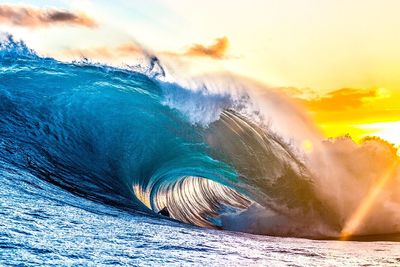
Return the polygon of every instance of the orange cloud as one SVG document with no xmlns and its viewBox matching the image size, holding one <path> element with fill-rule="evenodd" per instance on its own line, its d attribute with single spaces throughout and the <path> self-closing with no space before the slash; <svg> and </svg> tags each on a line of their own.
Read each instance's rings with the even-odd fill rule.
<svg viewBox="0 0 400 267">
<path fill-rule="evenodd" d="M 142 49 L 134 43 L 125 43 L 115 47 L 101 46 L 92 48 L 76 49 L 72 49 L 63 51 L 63 55 L 71 57 L 82 57 L 94 59 L 96 58 L 105 59 L 109 59 L 129 56 L 133 56 L 138 55 L 142 53 Z"/>
<path fill-rule="evenodd" d="M 225 57 L 225 54 L 229 45 L 229 41 L 227 37 L 223 37 L 215 39 L 215 43 L 209 46 L 205 46 L 200 44 L 195 44 L 190 47 L 185 53 L 185 55 L 190 56 L 198 56 L 209 57 L 217 59 L 221 59 Z"/>
<path fill-rule="evenodd" d="M 97 25 L 95 21 L 82 13 L 74 13 L 70 11 L 66 10 L 52 8 L 42 9 L 37 8 L 29 6 L 16 5 L 2 4 L 0 7 L 0 23 L 8 24 L 10 25 L 28 27 L 33 28 L 46 27 L 54 25 L 70 25 L 88 27 L 94 27 Z"/>
<path fill-rule="evenodd" d="M 400 94 L 382 88 L 368 89 L 356 89 L 346 88 L 333 91 L 325 95 L 318 97 L 313 97 L 306 99 L 299 99 L 311 112 L 318 122 L 323 123 L 327 123 L 332 122 L 336 123 L 343 122 L 355 124 L 360 123 L 366 123 L 384 121 L 393 121 L 399 118 L 400 110 L 397 103 L 400 99 Z"/>
<path fill-rule="evenodd" d="M 364 125 L 374 124 L 380 122 L 392 122 L 399 121 L 400 115 L 400 109 L 398 105 L 400 98 L 400 92 L 395 90 L 390 90 L 382 88 L 360 89 L 345 88 L 330 92 L 321 96 L 311 94 L 304 98 L 297 90 L 291 90 L 297 100 L 307 108 L 311 115 L 327 136 L 336 136 L 345 134 L 349 134 L 357 140 L 368 134 L 372 134 L 373 131 L 359 125 Z"/>
<path fill-rule="evenodd" d="M 62 52 L 63 56 L 74 57 L 98 58 L 103 59 L 110 59 L 141 54 L 143 53 L 143 49 L 134 43 L 124 43 L 117 46 L 102 46 L 89 48 L 77 49 L 71 49 Z M 167 55 L 177 57 L 186 56 L 209 57 L 216 59 L 220 59 L 224 58 L 228 45 L 228 39 L 225 37 L 221 38 L 218 38 L 213 45 L 208 46 L 204 46 L 199 44 L 195 44 L 188 49 L 185 53 L 178 53 L 169 51 L 159 52 L 158 54 Z"/>
<path fill-rule="evenodd" d="M 378 93 L 376 89 L 366 90 L 354 89 L 348 88 L 344 88 L 329 93 L 322 97 L 309 100 L 306 101 L 307 106 L 315 110 L 339 110 L 352 109 L 361 107 L 364 103 L 365 99 L 377 97 Z"/>
</svg>

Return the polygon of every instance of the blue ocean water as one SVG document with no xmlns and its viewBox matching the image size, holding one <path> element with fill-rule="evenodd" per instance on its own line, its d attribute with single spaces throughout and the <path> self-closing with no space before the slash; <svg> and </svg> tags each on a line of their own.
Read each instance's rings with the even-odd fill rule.
<svg viewBox="0 0 400 267">
<path fill-rule="evenodd" d="M 163 219 L 155 218 L 132 213 L 94 202 L 67 192 L 32 175 L 1 162 L 0 213 L 0 265 L 5 266 L 217 266 L 391 266 L 400 265 L 400 252 L 398 242 L 348 242 L 315 240 L 261 236 L 200 228 Z"/>
<path fill-rule="evenodd" d="M 246 93 L 232 94 L 201 89 L 186 88 L 176 83 L 162 81 L 163 69 L 153 57 L 147 71 L 120 69 L 84 61 L 67 63 L 39 56 L 25 45 L 9 36 L 0 45 L 0 255 L 0 265 L 62 265 L 207 266 L 237 265 L 262 266 L 349 266 L 375 264 L 398 266 L 400 262 L 399 242 L 345 242 L 302 239 L 292 237 L 333 238 L 342 226 L 335 213 L 316 194 L 311 172 L 289 143 L 247 116 L 249 97 Z M 160 217 L 157 212 L 165 206 L 170 210 L 171 218 Z M 250 233 L 278 236 L 284 237 L 254 235 Z"/>
</svg>

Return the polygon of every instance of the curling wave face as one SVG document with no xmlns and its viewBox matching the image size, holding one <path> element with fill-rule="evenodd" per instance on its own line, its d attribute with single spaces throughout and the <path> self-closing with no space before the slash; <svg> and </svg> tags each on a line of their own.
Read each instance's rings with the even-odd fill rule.
<svg viewBox="0 0 400 267">
<path fill-rule="evenodd" d="M 334 183 L 322 160 L 342 152 L 327 148 L 330 144 L 315 149 L 322 154 L 306 156 L 292 144 L 265 125 L 266 110 L 254 108 L 257 103 L 248 92 L 213 92 L 207 89 L 184 88 L 176 83 L 162 81 L 159 77 L 163 73 L 153 73 L 153 65 L 148 71 L 140 72 L 84 62 L 63 63 L 50 58 L 39 57 L 22 43 L 8 37 L 0 45 L 0 160 L 25 170 L 42 179 L 77 195 L 102 203 L 131 211 L 153 215 L 165 206 L 169 207 L 172 218 L 185 222 L 201 226 L 262 234 L 311 237 L 337 236 L 352 213 L 344 209 L 341 200 L 324 186 L 325 180 L 330 187 Z M 342 176 L 348 177 L 349 173 L 346 168 L 339 167 Z M 397 205 L 400 194 L 390 199 L 393 205 Z M 390 225 L 390 232 L 399 231 L 400 226 Z M 356 208 L 362 198 L 362 191 L 359 199 L 352 202 Z M 270 100 L 278 97 L 271 93 Z"/>
</svg>

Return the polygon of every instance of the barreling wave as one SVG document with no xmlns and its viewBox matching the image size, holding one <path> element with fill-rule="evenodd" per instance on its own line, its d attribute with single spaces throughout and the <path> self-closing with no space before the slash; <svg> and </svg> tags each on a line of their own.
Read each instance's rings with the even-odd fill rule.
<svg viewBox="0 0 400 267">
<path fill-rule="evenodd" d="M 296 137 L 301 135 L 300 130 L 307 123 L 301 115 L 290 127 L 294 138 L 288 138 L 286 133 L 279 134 L 280 126 L 298 115 L 292 104 L 274 93 L 268 93 L 267 98 L 281 102 L 267 115 L 265 95 L 257 100 L 247 89 L 213 91 L 206 87 L 187 88 L 177 83 L 162 81 L 164 70 L 159 64 L 154 74 L 155 56 L 146 71 L 136 71 L 111 67 L 86 61 L 66 63 L 50 58 L 40 57 L 22 43 L 8 37 L 0 44 L 0 159 L 25 170 L 65 190 L 92 200 L 127 210 L 153 215 L 167 205 L 173 219 L 200 226 L 262 234 L 309 237 L 338 236 L 351 212 L 345 210 L 339 197 L 326 189 L 324 183 L 332 185 L 334 179 L 326 168 L 324 159 L 332 160 L 331 153 L 324 149 L 332 143 L 315 146 L 317 156 L 305 154 L 297 144 Z M 389 224 L 389 232 L 399 231 L 399 224 Z M 360 234 L 383 233 L 373 227 Z M 390 198 L 393 205 L 398 205 L 399 194 Z M 346 168 L 336 167 L 346 176 Z M 361 201 L 353 200 L 352 208 Z M 284 118 L 279 121 L 279 111 Z"/>
</svg>

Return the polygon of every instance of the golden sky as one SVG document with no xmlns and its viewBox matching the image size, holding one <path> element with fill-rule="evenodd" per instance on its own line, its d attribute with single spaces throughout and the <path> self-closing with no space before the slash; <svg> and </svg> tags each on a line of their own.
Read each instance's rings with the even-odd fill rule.
<svg viewBox="0 0 400 267">
<path fill-rule="evenodd" d="M 358 140 L 366 135 L 377 135 L 395 144 L 400 145 L 400 15 L 400 0 L 337 0 L 333 1 L 315 0 L 254 0 L 250 1 L 206 0 L 201 1 L 161 0 L 146 1 L 126 0 L 109 1 L 101 0 L 62 0 L 46 1 L 42 0 L 0 1 L 0 31 L 11 33 L 42 54 L 64 59 L 76 59 L 84 56 L 92 59 L 114 64 L 131 63 L 141 50 L 139 43 L 162 57 L 173 57 L 185 63 L 193 62 L 202 70 L 215 71 L 226 70 L 243 75 L 288 92 L 306 107 L 326 136 L 336 136 L 348 133 Z"/>
<path fill-rule="evenodd" d="M 357 140 L 370 135 L 378 136 L 396 145 L 400 145 L 400 91 L 383 88 L 357 89 L 349 88 L 341 88 L 318 96 L 314 91 L 312 97 L 303 97 L 299 95 L 296 97 L 301 104 L 305 106 L 327 137 L 328 136 L 334 137 L 349 134 Z"/>
</svg>

